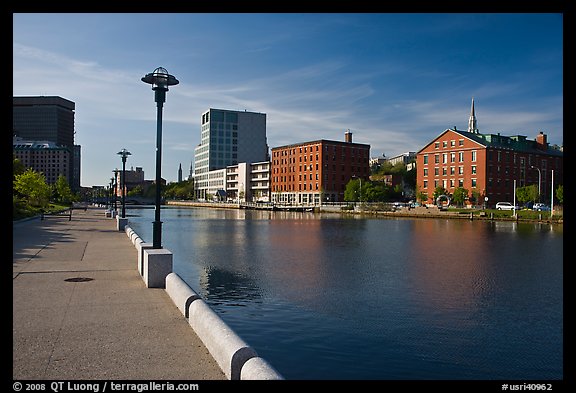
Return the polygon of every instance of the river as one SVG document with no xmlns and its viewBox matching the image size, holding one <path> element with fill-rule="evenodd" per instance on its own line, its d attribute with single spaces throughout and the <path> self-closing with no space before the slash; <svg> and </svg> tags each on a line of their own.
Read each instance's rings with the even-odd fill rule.
<svg viewBox="0 0 576 393">
<path fill-rule="evenodd" d="M 251 346 L 287 379 L 360 380 L 553 380 L 563 378 L 563 225 L 551 224 L 445 219 L 371 218 L 333 214 L 274 212 L 226 209 L 162 207 L 162 246 L 173 252 L 173 269 Z M 127 209 L 129 224 L 145 241 L 152 242 L 153 209 Z"/>
</svg>

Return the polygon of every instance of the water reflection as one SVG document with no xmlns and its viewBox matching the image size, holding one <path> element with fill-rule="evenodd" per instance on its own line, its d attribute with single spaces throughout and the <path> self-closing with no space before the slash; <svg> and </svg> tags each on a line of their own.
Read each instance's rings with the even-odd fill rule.
<svg viewBox="0 0 576 393">
<path fill-rule="evenodd" d="M 167 209 L 164 213 L 164 246 L 174 252 L 174 270 L 205 298 L 232 328 L 289 379 L 542 379 L 562 377 L 562 287 L 563 227 L 533 223 L 422 219 L 372 219 L 334 215 L 207 209 Z M 153 211 L 144 211 L 139 220 L 130 220 L 130 225 L 145 238 L 150 234 Z"/>
</svg>

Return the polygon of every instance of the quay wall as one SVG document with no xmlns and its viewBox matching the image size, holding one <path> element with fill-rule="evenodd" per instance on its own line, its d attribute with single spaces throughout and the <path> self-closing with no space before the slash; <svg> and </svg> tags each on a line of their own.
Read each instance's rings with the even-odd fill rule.
<svg viewBox="0 0 576 393">
<path fill-rule="evenodd" d="M 224 322 L 196 292 L 175 272 L 171 272 L 166 275 L 165 282 L 165 290 L 174 303 L 188 321 L 190 326 L 201 340 L 214 358 L 228 379 L 233 380 L 284 380 L 283 376 L 266 361 Z M 144 276 L 142 261 L 142 255 L 145 249 L 151 248 L 152 244 L 143 242 L 140 236 L 127 224 L 124 228 L 126 234 L 130 239 L 138 251 L 138 269 L 140 274 Z"/>
</svg>

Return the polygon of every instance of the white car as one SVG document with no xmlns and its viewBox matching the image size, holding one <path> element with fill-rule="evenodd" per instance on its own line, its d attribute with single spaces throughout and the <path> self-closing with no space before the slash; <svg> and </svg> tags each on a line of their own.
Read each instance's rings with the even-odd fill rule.
<svg viewBox="0 0 576 393">
<path fill-rule="evenodd" d="M 512 203 L 508 202 L 498 202 L 496 205 L 496 209 L 499 210 L 511 210 L 518 209 L 518 206 L 515 207 Z"/>
</svg>

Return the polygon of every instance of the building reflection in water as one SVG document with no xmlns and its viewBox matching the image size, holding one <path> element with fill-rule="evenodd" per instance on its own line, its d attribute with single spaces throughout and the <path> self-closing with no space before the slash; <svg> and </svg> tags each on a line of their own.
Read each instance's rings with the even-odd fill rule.
<svg viewBox="0 0 576 393">
<path fill-rule="evenodd" d="M 411 233 L 411 244 L 406 261 L 409 267 L 407 272 L 410 285 L 407 295 L 420 304 L 419 309 L 428 309 L 432 313 L 442 314 L 443 318 L 438 319 L 439 323 L 447 322 L 446 315 L 462 312 L 472 312 L 475 308 L 484 291 L 491 291 L 495 285 L 489 256 L 490 240 L 485 233 L 486 227 L 480 223 L 474 223 L 452 220 L 414 220 Z"/>
</svg>

